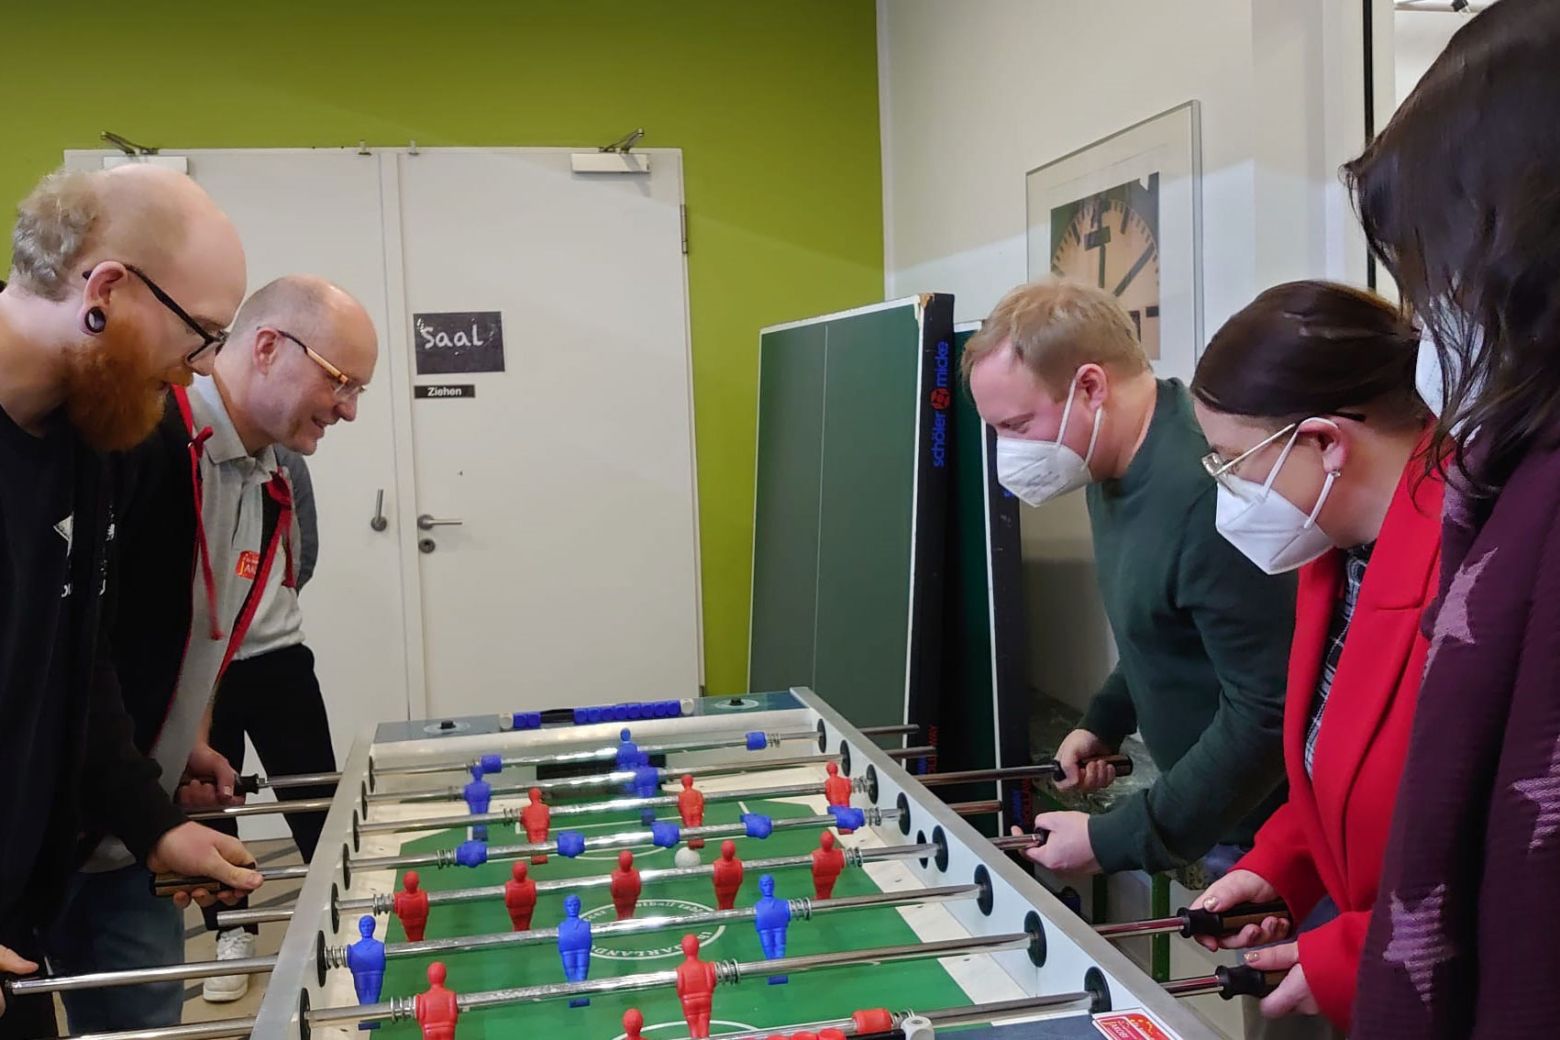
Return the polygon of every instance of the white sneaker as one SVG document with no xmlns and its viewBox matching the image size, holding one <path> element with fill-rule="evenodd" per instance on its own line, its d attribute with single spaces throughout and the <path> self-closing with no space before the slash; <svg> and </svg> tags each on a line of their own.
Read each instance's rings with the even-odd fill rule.
<svg viewBox="0 0 1560 1040">
<path fill-rule="evenodd" d="M 202 996 L 205 1001 L 213 1003 L 226 1003 L 239 1000 L 246 994 L 249 987 L 249 977 L 246 973 L 207 978 L 202 985 Z M 241 928 L 219 931 L 217 942 L 217 961 L 246 959 L 256 956 L 256 936 Z"/>
</svg>

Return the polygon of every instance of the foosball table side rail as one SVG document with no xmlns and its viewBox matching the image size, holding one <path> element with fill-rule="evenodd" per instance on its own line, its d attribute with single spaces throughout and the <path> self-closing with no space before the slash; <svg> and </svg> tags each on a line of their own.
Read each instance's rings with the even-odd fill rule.
<svg viewBox="0 0 1560 1040">
<path fill-rule="evenodd" d="M 794 691 L 819 715 L 828 747 L 850 761 L 852 778 L 865 777 L 867 790 L 857 805 L 902 810 L 896 820 L 882 822 L 874 828 L 885 843 L 930 842 L 941 848 L 928 860 L 909 859 L 902 862 L 927 887 L 974 883 L 990 889 L 990 897 L 947 903 L 945 908 L 970 934 L 980 936 L 1027 931 L 1037 936 L 1028 950 L 987 954 L 1027 995 L 1086 991 L 1100 995 L 1097 1010 L 1140 1007 L 1151 1012 L 1187 1040 L 1215 1036 L 1204 1021 L 1156 983 L 1114 945 L 1100 936 L 1018 864 L 897 764 L 809 690 Z"/>
<path fill-rule="evenodd" d="M 308 1030 L 301 1013 L 305 1007 L 323 1004 L 324 981 L 320 976 L 320 937 L 322 930 L 331 928 L 334 902 L 351 885 L 347 863 L 352 848 L 354 814 L 359 808 L 359 791 L 368 781 L 374 730 L 368 727 L 356 738 L 343 768 L 340 783 L 325 820 L 316 853 L 295 904 L 264 998 L 258 1010 L 253 1036 L 289 1040 L 301 1040 Z"/>
</svg>

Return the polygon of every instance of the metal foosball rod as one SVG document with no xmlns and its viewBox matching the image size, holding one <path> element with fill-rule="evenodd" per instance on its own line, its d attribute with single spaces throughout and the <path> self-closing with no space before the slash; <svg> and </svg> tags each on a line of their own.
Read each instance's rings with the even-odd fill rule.
<svg viewBox="0 0 1560 1040">
<path fill-rule="evenodd" d="M 733 985 L 746 978 L 807 971 L 865 963 L 933 958 L 963 954 L 995 953 L 1027 947 L 1034 939 L 1028 932 L 748 962 L 714 961 L 718 983 Z M 676 986 L 677 971 L 670 970 L 589 981 L 460 994 L 455 998 L 461 1013 L 492 1007 L 549 999 L 585 997 L 622 990 L 640 990 Z M 258 1022 L 254 1017 L 194 1025 L 82 1035 L 65 1040 L 219 1040 L 250 1035 Z M 416 1018 L 416 997 L 407 997 L 374 1004 L 316 1008 L 302 1013 L 310 1028 L 329 1024 L 398 1021 Z"/>
<path fill-rule="evenodd" d="M 939 847 L 932 842 L 871 848 L 838 846 L 844 854 L 846 867 L 903 859 L 923 858 L 936 854 Z M 646 887 L 662 883 L 714 876 L 714 864 L 640 870 L 641 884 Z M 429 892 L 429 905 L 479 901 L 503 897 L 505 890 L 503 885 Z M 574 892 L 611 886 L 611 873 L 584 877 L 556 879 L 536 882 L 538 894 L 556 891 Z M 810 853 L 798 855 L 743 860 L 744 870 L 749 873 L 812 867 L 813 861 Z M 381 915 L 394 912 L 394 893 L 381 893 L 367 897 L 342 900 L 337 904 L 341 913 L 366 911 Z"/>
<path fill-rule="evenodd" d="M 237 927 L 289 921 L 294 915 L 294 910 L 289 907 L 270 907 L 254 909 L 218 911 L 218 928 L 224 930 Z"/>
<path fill-rule="evenodd" d="M 744 962 L 714 961 L 717 984 L 734 985 L 749 977 L 763 977 L 854 965 L 926 959 L 960 955 L 997 953 L 1028 948 L 1035 937 L 1027 932 L 1013 933 Z M 560 983 L 458 994 L 456 1001 L 461 1013 L 494 1007 L 543 1000 L 588 997 L 605 993 L 670 987 L 676 984 L 677 970 L 669 970 L 573 983 Z M 348 1022 L 397 1021 L 415 1017 L 415 998 L 407 997 L 369 1005 L 315 1008 L 304 1014 L 311 1026 Z"/>
<path fill-rule="evenodd" d="M 226 1040 L 230 1038 L 249 1037 L 255 1025 L 255 1018 L 216 1020 L 170 1026 L 69 1035 L 61 1040 Z"/>
<path fill-rule="evenodd" d="M 251 805 L 247 804 L 228 806 L 217 809 L 185 813 L 187 818 L 194 821 L 205 821 L 274 814 L 286 815 L 308 813 L 325 813 L 332 807 L 333 798 L 270 802 Z"/>
<path fill-rule="evenodd" d="M 1038 1011 L 1078 1005 L 1080 1010 L 1093 1007 L 1097 994 L 1084 991 L 1046 995 L 923 1013 L 933 1026 L 950 1027 L 994 1021 L 1010 1017 L 1026 1017 Z M 1262 972 L 1244 965 L 1220 966 L 1213 975 L 1170 981 L 1162 985 L 1169 995 L 1184 998 L 1215 993 L 1227 1001 L 1238 996 L 1264 997 L 1273 990 L 1287 973 L 1279 971 Z M 875 1030 L 868 1024 L 883 1017 L 881 1010 L 859 1012 L 852 1018 L 793 1027 L 779 1027 L 751 1032 L 715 1034 L 710 1040 L 763 1040 L 776 1035 L 789 1035 L 799 1028 L 816 1033 L 819 1029 L 834 1028 L 859 1040 L 903 1040 L 905 1023 L 916 1015 L 911 1011 L 888 1013 L 887 1030 Z M 165 1027 L 74 1035 L 63 1040 L 224 1040 L 249 1036 L 257 1023 L 253 1017 Z M 360 1012 L 359 1007 L 322 1008 L 306 1014 L 311 1025 L 353 1020 L 343 1012 Z M 408 1006 L 399 1017 L 415 1018 L 414 998 L 403 998 L 398 1002 Z M 758 974 L 762 965 L 783 963 L 772 961 L 751 964 L 749 974 Z M 675 984 L 675 971 L 655 973 L 668 978 L 664 984 Z M 462 1011 L 491 1004 L 469 1005 L 460 997 Z M 513 990 L 478 995 L 487 996 L 525 992 Z M 519 996 L 513 1000 L 546 999 L 534 996 Z M 369 1007 L 386 1008 L 392 1004 L 378 1004 Z M 317 1018 L 328 1013 L 339 1017 Z M 624 981 L 647 976 L 628 976 Z"/>
<path fill-rule="evenodd" d="M 1053 759 L 1048 761 L 1025 766 L 945 772 L 918 775 L 913 777 L 924 786 L 934 786 L 989 781 L 1032 779 L 1047 779 L 1058 781 L 1065 779 L 1065 771 L 1058 760 Z M 1118 776 L 1132 775 L 1133 762 L 1128 756 L 1117 754 L 1082 760 L 1086 763 L 1101 760 L 1114 767 Z"/>
<path fill-rule="evenodd" d="M 505 768 L 584 764 L 616 761 L 622 747 L 621 743 L 581 751 L 509 756 L 486 754 L 473 759 L 379 766 L 374 770 L 378 776 L 424 775 L 445 772 L 463 772 L 478 766 L 491 775 Z M 797 742 L 813 743 L 819 739 L 815 728 L 782 732 L 752 731 L 723 737 L 714 735 L 686 740 L 636 745 L 637 754 L 644 756 L 672 754 L 733 748 L 756 750 Z M 860 734 L 867 737 L 910 735 L 919 732 L 917 724 L 861 728 Z"/>
<path fill-rule="evenodd" d="M 845 848 L 846 862 L 850 865 L 890 858 L 917 858 L 936 851 L 935 845 L 919 844 L 892 846 L 877 849 Z M 290 920 L 293 911 L 284 908 L 219 911 L 218 926 L 228 928 Z M 473 901 L 503 896 L 503 886 L 485 886 L 458 890 L 429 893 L 430 903 Z M 393 904 L 393 894 L 380 893 L 370 897 L 340 901 L 339 908 L 342 912 L 369 910 L 375 913 L 389 913 Z M 707 875 L 714 869 L 708 865 L 642 871 L 641 876 L 646 883 Z M 993 848 L 1003 851 L 1020 851 L 1044 843 L 1046 835 L 1042 833 L 990 838 Z M 747 861 L 748 869 L 776 869 L 810 865 L 810 858 L 804 855 Z M 539 891 L 548 891 L 554 886 L 584 888 L 604 886 L 610 883 L 610 875 L 604 874 L 567 882 L 539 882 Z M 178 889 L 192 887 L 198 879 L 171 878 L 153 890 L 167 896 Z M 985 810 L 990 803 L 957 803 L 951 808 L 972 815 Z M 272 868 L 289 873 L 284 876 L 296 877 L 301 868 Z M 361 861 L 354 861 L 353 870 L 368 869 Z M 886 810 L 880 816 L 885 820 L 897 810 Z M 261 869 L 262 877 L 272 881 L 266 869 Z M 1175 918 L 1175 931 L 1181 928 L 1180 918 Z M 1148 924 L 1168 924 L 1171 919 Z M 447 849 L 433 855 L 447 854 Z M 1141 931 L 1131 934 L 1154 934 Z M 832 817 L 823 822 L 833 823 Z"/>
<path fill-rule="evenodd" d="M 950 1028 L 963 1025 L 1001 1022 L 1007 1019 L 1029 1017 L 1039 1012 L 1076 1006 L 1077 1010 L 1090 1010 L 1098 995 L 1085 991 L 1066 993 L 1048 994 L 920 1012 L 909 1010 L 894 1012 L 883 1008 L 859 1010 L 849 1018 L 814 1021 L 759 1030 L 711 1034 L 710 1040 L 766 1040 L 774 1036 L 792 1036 L 799 1031 L 816 1035 L 823 1030 L 835 1030 L 847 1036 L 865 1037 L 891 1033 L 908 1020 L 920 1017 L 935 1027 Z"/>
<path fill-rule="evenodd" d="M 511 808 L 482 814 L 460 813 L 404 820 L 370 821 L 358 824 L 359 834 L 392 833 L 494 824 L 520 824 L 522 808 Z M 646 797 L 625 797 L 587 803 L 548 805 L 551 819 L 678 807 L 679 801 L 675 794 Z M 821 781 L 801 784 L 702 792 L 706 804 L 826 794 Z M 852 791 L 858 793 L 866 790 L 865 781 L 857 777 L 852 783 Z"/>
<path fill-rule="evenodd" d="M 836 826 L 844 813 L 773 820 L 763 816 L 761 826 L 753 821 L 683 828 L 666 821 L 664 831 L 640 829 L 586 838 L 578 832 L 563 832 L 550 841 L 490 846 L 482 841 L 469 841 L 456 848 L 411 855 L 348 858 L 345 865 L 349 872 L 425 867 L 477 866 L 490 862 L 502 862 L 538 855 L 559 855 L 567 859 L 587 851 L 644 847 L 668 847 L 692 839 L 751 837 L 764 838 L 773 830 Z M 162 873 L 152 878 L 153 894 L 168 897 L 178 892 L 221 885 L 216 879 Z M 864 810 L 846 810 L 856 818 L 842 825 L 853 827 L 873 827 L 899 819 L 901 810 L 868 808 Z M 263 881 L 306 876 L 308 865 L 294 867 L 258 869 Z"/>
<path fill-rule="evenodd" d="M 185 981 L 227 975 L 267 974 L 277 966 L 278 954 L 240 959 L 198 961 L 172 965 L 74 975 L 0 980 L 0 994 L 7 998 L 174 981 Z M 951 902 L 974 898 L 983 891 L 980 885 L 968 884 L 927 889 L 823 899 L 799 898 L 786 900 L 791 921 L 804 921 L 833 912 Z M 533 945 L 557 940 L 558 927 L 470 936 L 383 944 L 386 958 L 472 952 L 500 947 Z M 740 907 L 735 909 L 702 911 L 689 914 L 638 917 L 594 925 L 593 940 L 755 920 L 757 907 Z M 326 968 L 347 968 L 347 946 L 325 946 L 321 955 Z"/>
<path fill-rule="evenodd" d="M 311 774 L 295 774 L 283 776 L 267 777 L 257 774 L 239 775 L 235 789 L 236 793 L 246 794 L 257 794 L 260 790 L 269 788 L 275 790 L 317 786 L 322 787 L 339 785 L 341 776 L 340 772 L 323 772 Z"/>
<path fill-rule="evenodd" d="M 211 878 L 184 878 L 174 875 L 159 875 L 153 877 L 151 884 L 153 895 L 170 896 L 179 891 L 192 891 L 197 888 L 203 888 L 213 892 L 224 890 L 226 886 Z M 305 879 L 310 868 L 309 863 L 285 867 L 248 867 L 250 871 L 260 875 L 262 882 Z"/>
<path fill-rule="evenodd" d="M 1035 765 L 966 771 L 919 774 L 914 777 L 926 787 L 971 782 L 1040 778 L 1058 781 L 1066 776 L 1059 762 L 1052 761 Z M 491 787 L 490 797 L 525 795 L 533 786 L 544 792 L 589 790 L 630 785 L 641 777 L 631 770 L 614 772 Z M 823 766 L 838 759 L 831 754 L 740 763 L 658 770 L 659 784 L 671 783 L 684 774 L 697 778 L 785 768 Z M 390 802 L 413 803 L 436 801 L 458 801 L 464 799 L 464 785 L 399 792 L 377 791 L 366 793 L 367 804 Z M 1131 775 L 1133 761 L 1123 754 L 1101 757 L 1114 766 L 1120 776 Z M 909 757 L 918 757 L 934 753 L 935 747 L 889 750 L 888 754 L 914 753 Z"/>
<path fill-rule="evenodd" d="M 873 848 L 841 847 L 846 867 L 903 859 L 923 858 L 936 854 L 939 847 L 931 842 Z M 246 910 L 227 910 L 218 912 L 219 928 L 228 928 L 289 920 L 294 915 L 290 908 L 263 908 Z M 506 892 L 503 885 L 428 892 L 430 906 L 501 899 Z M 692 867 L 677 867 L 640 870 L 641 884 L 646 887 L 667 882 L 714 876 L 713 863 Z M 611 874 L 606 873 L 585 877 L 537 881 L 538 894 L 558 891 L 574 892 L 610 886 Z M 340 914 L 364 912 L 379 914 L 393 913 L 394 893 L 379 893 L 371 896 L 340 900 L 335 904 Z M 748 873 L 811 867 L 813 862 L 810 854 L 743 860 Z"/>
<path fill-rule="evenodd" d="M 794 923 L 832 912 L 951 902 L 976 898 L 984 890 L 980 884 L 964 884 L 924 889 L 820 899 L 805 897 L 785 900 Z M 710 925 L 720 925 L 755 920 L 758 910 L 752 906 L 723 910 L 706 910 L 688 914 L 639 917 L 592 925 L 592 942 L 616 936 L 637 935 Z M 532 945 L 557 940 L 558 927 L 481 935 L 385 944 L 385 955 L 392 958 L 433 954 L 470 952 L 501 947 Z M 327 947 L 324 953 L 328 967 L 346 967 L 347 946 Z"/>
<path fill-rule="evenodd" d="M 1265 997 L 1287 977 L 1287 970 L 1263 971 L 1244 965 L 1218 966 L 1213 975 L 1166 982 L 1163 987 L 1171 996 L 1186 997 L 1215 994 L 1226 1000 L 1239 996 Z"/>
<path fill-rule="evenodd" d="M 476 767 L 489 774 L 499 772 L 503 769 L 525 767 L 586 765 L 597 762 L 616 762 L 623 745 L 619 743 L 578 751 L 506 756 L 490 753 L 473 759 L 375 766 L 377 776 L 404 776 L 466 771 Z M 788 743 L 804 742 L 815 745 L 818 738 L 817 730 L 809 729 L 781 732 L 754 731 L 728 736 L 713 735 L 651 744 L 635 744 L 635 750 L 642 756 L 729 749 L 760 750 Z M 634 724 L 626 722 L 625 727 L 631 731 Z"/>
<path fill-rule="evenodd" d="M 1037 831 L 1032 833 L 1002 836 L 991 839 L 992 846 L 1000 851 L 1019 852 L 1045 844 L 1049 831 Z"/>
<path fill-rule="evenodd" d="M 871 738 L 881 737 L 908 736 L 919 733 L 921 726 L 917 724 L 903 724 L 901 725 L 887 725 L 858 728 L 857 732 L 861 735 Z"/>
<path fill-rule="evenodd" d="M 1287 905 L 1281 901 L 1241 904 L 1222 911 L 1214 911 L 1198 908 L 1180 908 L 1175 916 L 1134 922 L 1107 923 L 1094 926 L 1097 934 L 1112 941 L 1135 937 L 1174 934 L 1184 937 L 1235 935 L 1248 925 L 1260 925 L 1270 917 L 1289 922 L 1291 918 Z"/>
<path fill-rule="evenodd" d="M 280 789 L 310 786 L 328 786 L 338 784 L 341 776 L 339 772 L 295 774 L 268 777 L 257 774 L 239 776 L 239 792 L 253 795 L 266 788 Z M 482 763 L 482 759 L 444 763 L 377 767 L 372 771 L 377 775 L 410 775 L 414 774 L 463 771 Z M 918 724 L 865 727 L 858 730 L 861 735 L 870 738 L 914 735 L 920 731 Z M 568 754 L 587 754 L 611 761 L 616 755 L 617 747 L 583 753 L 559 753 L 555 756 L 536 756 L 541 760 L 524 762 L 530 765 L 569 761 Z M 711 745 L 666 745 L 640 746 L 639 751 L 645 754 L 702 749 Z M 814 730 L 774 735 L 776 744 L 782 739 L 798 739 L 816 740 L 819 734 Z M 737 746 L 745 741 L 746 734 L 742 740 L 718 746 Z M 523 764 L 517 759 L 514 764 Z"/>
<path fill-rule="evenodd" d="M 933 1029 L 999 1022 L 1006 1019 L 1031 1017 L 1035 1012 L 1073 1007 L 1092 1012 L 1105 1010 L 1102 993 L 1082 991 L 1037 996 L 923 1012 L 910 1011 L 892 1012 L 882 1008 L 858 1010 L 852 1017 L 751 1031 L 713 1034 L 709 1040 L 766 1040 L 775 1036 L 794 1037 L 799 1030 L 815 1035 L 829 1028 L 859 1040 L 904 1040 L 909 1031 L 905 1028 L 918 1018 Z M 1216 994 L 1227 1001 L 1237 996 L 1265 997 L 1283 979 L 1285 972 L 1264 972 L 1242 965 L 1221 967 L 1214 975 L 1163 983 L 1164 990 L 1172 996 L 1185 997 Z"/>
<path fill-rule="evenodd" d="M 667 829 L 660 832 L 655 828 L 630 830 L 586 838 L 581 834 L 577 849 L 565 849 L 566 831 L 547 841 L 482 847 L 483 862 L 505 861 L 541 854 L 555 854 L 568 858 L 586 851 L 647 847 L 666 847 L 668 837 L 672 846 L 693 839 L 717 839 L 747 837 L 764 838 L 772 831 L 810 827 L 828 827 L 838 825 L 842 815 L 825 813 L 811 816 L 776 819 L 766 818 L 760 830 L 750 821 L 683 828 L 673 821 L 655 821 Z M 431 866 L 438 868 L 471 865 L 462 858 L 462 848 L 441 849 L 428 853 L 379 857 L 355 857 L 349 860 L 352 872 Z M 840 825 L 854 827 L 873 827 L 899 819 L 901 810 L 869 808 L 851 811 L 858 814 L 856 822 Z"/>
<path fill-rule="evenodd" d="M 584 791 L 629 786 L 642 779 L 637 771 L 624 770 L 573 777 L 539 780 L 509 785 L 492 785 L 490 795 L 494 798 L 526 794 L 533 787 L 546 793 Z M 821 767 L 838 759 L 832 755 L 811 755 L 797 757 L 713 765 L 696 765 L 678 769 L 656 769 L 657 786 L 673 782 L 682 775 L 691 775 L 698 778 L 799 767 Z M 367 793 L 367 803 L 374 804 L 390 802 L 411 803 L 438 801 L 461 801 L 464 797 L 464 785 L 404 791 L 375 791 Z"/>
</svg>

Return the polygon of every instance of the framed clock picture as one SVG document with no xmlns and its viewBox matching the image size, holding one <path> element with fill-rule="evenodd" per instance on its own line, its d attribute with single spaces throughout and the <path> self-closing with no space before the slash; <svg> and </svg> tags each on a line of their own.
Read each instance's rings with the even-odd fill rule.
<svg viewBox="0 0 1560 1040">
<path fill-rule="evenodd" d="M 1088 282 L 1113 292 L 1128 313 L 1158 376 L 1190 380 L 1202 345 L 1199 105 L 1194 100 L 1118 132 L 1030 171 L 1026 176 L 1028 272 L 1031 279 L 1050 275 Z"/>
</svg>

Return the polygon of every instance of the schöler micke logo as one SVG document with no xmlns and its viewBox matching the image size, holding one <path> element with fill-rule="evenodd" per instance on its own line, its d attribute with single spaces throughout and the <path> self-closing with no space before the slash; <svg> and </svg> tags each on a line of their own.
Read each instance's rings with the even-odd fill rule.
<svg viewBox="0 0 1560 1040">
<path fill-rule="evenodd" d="M 593 944 L 591 956 L 614 960 L 642 960 L 663 959 L 683 956 L 680 945 L 682 933 L 675 933 L 679 936 L 675 942 L 641 949 L 608 948 Z M 644 911 L 650 908 L 673 911 L 679 915 L 711 912 L 713 908 L 691 901 L 666 898 L 641 898 L 636 905 L 636 916 L 644 916 Z M 610 903 L 583 912 L 580 917 L 593 922 L 605 923 L 616 919 L 615 907 Z M 723 935 L 725 926 L 721 925 L 712 928 L 707 926 L 696 931 L 702 948 Z"/>
<path fill-rule="evenodd" d="M 930 451 L 933 467 L 939 468 L 945 467 L 948 436 L 948 420 L 946 411 L 951 401 L 950 379 L 951 353 L 948 341 L 939 341 L 936 346 L 934 387 L 929 399 L 933 409 Z"/>
</svg>

